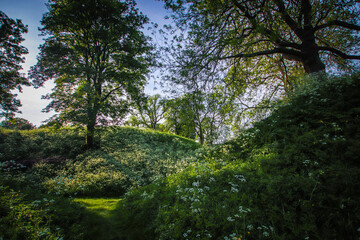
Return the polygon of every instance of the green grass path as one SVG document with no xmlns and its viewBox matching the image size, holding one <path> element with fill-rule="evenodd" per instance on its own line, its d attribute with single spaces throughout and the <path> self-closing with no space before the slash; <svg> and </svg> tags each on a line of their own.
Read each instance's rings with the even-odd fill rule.
<svg viewBox="0 0 360 240">
<path fill-rule="evenodd" d="M 116 223 L 114 217 L 116 206 L 121 199 L 117 198 L 77 198 L 73 201 L 84 207 L 89 213 L 89 219 L 87 219 L 90 225 L 89 239 L 97 239 L 110 240 L 121 239 L 121 233 L 117 230 Z"/>
</svg>

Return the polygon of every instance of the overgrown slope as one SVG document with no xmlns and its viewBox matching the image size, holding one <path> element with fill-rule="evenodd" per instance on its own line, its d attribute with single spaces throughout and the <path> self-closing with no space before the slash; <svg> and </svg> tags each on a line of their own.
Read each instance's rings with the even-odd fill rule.
<svg viewBox="0 0 360 240">
<path fill-rule="evenodd" d="M 256 124 L 236 139 L 224 145 L 211 149 L 205 149 L 196 162 L 182 172 L 130 193 L 124 201 L 120 202 L 118 212 L 119 226 L 127 235 L 127 239 L 141 239 L 144 235 L 152 239 L 298 239 L 358 239 L 360 222 L 360 166 L 359 162 L 360 150 L 360 83 L 358 74 L 351 77 L 327 78 L 323 76 L 310 80 L 288 99 L 278 104 L 276 109 L 270 117 Z"/>
<path fill-rule="evenodd" d="M 98 130 L 102 147 L 95 151 L 84 151 L 83 145 L 84 133 L 82 128 L 50 129 L 45 129 L 26 131 L 17 131 L 1 130 L 0 135 L 0 194 L 0 238 L 9 239 L 100 239 L 109 239 L 118 238 L 119 231 L 107 223 L 112 220 L 84 208 L 81 202 L 73 202 L 72 198 L 80 196 L 95 197 L 115 197 L 119 200 L 126 191 L 147 185 L 159 178 L 163 178 L 180 171 L 194 160 L 193 156 L 199 147 L 196 142 L 170 134 L 129 128 L 110 127 Z"/>
</svg>

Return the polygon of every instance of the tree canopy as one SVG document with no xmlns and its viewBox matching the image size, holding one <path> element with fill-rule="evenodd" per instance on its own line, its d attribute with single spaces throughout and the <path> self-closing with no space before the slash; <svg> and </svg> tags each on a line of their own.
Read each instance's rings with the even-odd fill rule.
<svg viewBox="0 0 360 240">
<path fill-rule="evenodd" d="M 360 8 L 358 2 L 351 0 L 342 1 L 332 0 L 328 1 L 316 0 L 293 0 L 289 1 L 277 0 L 262 0 L 258 1 L 242 0 L 226 0 L 222 1 L 208 0 L 182 0 L 176 1 L 164 0 L 165 6 L 173 11 L 172 15 L 177 27 L 170 28 L 170 34 L 176 34 L 165 48 L 169 54 L 165 58 L 170 59 L 165 68 L 170 69 L 164 79 L 182 86 L 191 91 L 199 89 L 209 89 L 204 85 L 210 85 L 210 91 L 215 82 L 220 83 L 236 96 L 239 113 L 238 119 L 261 118 L 267 115 L 272 103 L 276 100 L 291 93 L 301 80 L 300 76 L 308 73 L 323 72 L 351 72 L 359 70 L 359 32 Z M 171 35 L 165 38 L 170 39 Z"/>
<path fill-rule="evenodd" d="M 357 1 L 351 0 L 340 1 L 336 0 L 325 1 L 319 0 L 312 1 L 308 0 L 294 0 L 290 1 L 276 0 L 262 0 L 258 1 L 242 0 L 228 0 L 220 1 L 210 0 L 206 1 L 194 0 L 181 0 L 176 2 L 169 0 L 164 0 L 167 7 L 175 11 L 175 19 L 179 25 L 188 27 L 189 36 L 195 46 L 193 50 L 197 52 L 199 63 L 208 64 L 211 60 L 216 61 L 230 59 L 239 59 L 266 56 L 277 56 L 287 60 L 299 62 L 307 73 L 322 71 L 333 63 L 342 68 L 346 67 L 351 59 L 360 60 L 360 55 L 358 55 L 360 9 Z"/>
<path fill-rule="evenodd" d="M 179 135 L 193 139 L 195 139 L 201 144 L 213 144 L 222 137 L 227 137 L 227 128 L 232 120 L 234 107 L 232 99 L 225 94 L 219 86 L 214 92 L 210 93 L 199 91 L 195 91 L 191 93 L 187 93 L 177 98 L 171 99 L 166 102 L 165 123 L 164 121 L 165 128 Z"/>
<path fill-rule="evenodd" d="M 0 11 L 0 117 L 12 117 L 21 105 L 21 101 L 16 98 L 18 96 L 11 91 L 16 89 L 22 92 L 22 85 L 30 85 L 28 80 L 19 72 L 22 69 L 21 64 L 25 61 L 23 55 L 28 53 L 28 50 L 20 44 L 24 39 L 21 34 L 27 33 L 27 26 L 23 24 L 21 20 L 17 19 L 15 20 L 8 17 L 4 12 Z"/>
<path fill-rule="evenodd" d="M 89 148 L 94 147 L 94 130 L 96 125 L 120 119 L 127 113 L 131 104 L 142 96 L 143 88 L 146 81 L 145 75 L 152 60 L 150 55 L 151 47 L 146 36 L 141 32 L 142 26 L 148 21 L 147 17 L 138 12 L 135 6 L 135 2 L 131 0 L 120 1 L 114 0 L 49 0 L 48 8 L 49 12 L 45 14 L 41 22 L 43 26 L 41 30 L 43 35 L 47 37 L 44 44 L 40 46 L 40 53 L 37 64 L 31 68 L 30 75 L 35 86 L 40 86 L 49 79 L 54 79 L 56 85 L 51 94 L 45 97 L 52 100 L 44 111 L 49 111 L 53 109 L 59 113 L 59 117 L 68 121 L 85 125 L 87 129 L 87 144 Z"/>
<path fill-rule="evenodd" d="M 7 129 L 25 130 L 30 130 L 35 128 L 35 126 L 27 120 L 23 118 L 14 117 L 14 118 L 2 121 L 0 124 L 0 127 Z"/>
<path fill-rule="evenodd" d="M 138 115 L 132 115 L 130 121 L 128 122 L 130 125 L 139 126 L 141 125 L 147 127 L 147 128 L 158 129 L 160 124 L 163 119 L 164 115 L 166 111 L 166 107 L 165 106 L 166 100 L 162 98 L 159 94 L 155 94 L 157 95 L 146 97 L 145 102 L 140 102 L 137 107 L 136 111 Z"/>
</svg>

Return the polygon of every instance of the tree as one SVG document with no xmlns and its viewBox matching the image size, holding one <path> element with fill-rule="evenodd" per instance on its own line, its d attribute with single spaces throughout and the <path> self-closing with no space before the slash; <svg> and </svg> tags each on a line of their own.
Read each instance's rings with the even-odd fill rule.
<svg viewBox="0 0 360 240">
<path fill-rule="evenodd" d="M 166 120 L 165 125 L 176 134 L 190 138 L 197 139 L 202 145 L 206 143 L 211 144 L 218 140 L 224 129 L 230 124 L 232 116 L 232 112 L 234 108 L 231 99 L 225 95 L 220 87 L 211 93 L 205 93 L 201 91 L 195 91 L 191 93 L 187 93 L 178 98 L 173 99 L 168 101 L 168 110 L 165 115 Z"/>
<path fill-rule="evenodd" d="M 0 123 L 0 127 L 8 129 L 25 130 L 30 130 L 35 128 L 36 127 L 27 120 L 22 118 L 15 117 L 7 120 L 5 120 Z"/>
<path fill-rule="evenodd" d="M 140 30 L 148 19 L 135 8 L 135 2 L 131 0 L 120 1 L 116 0 L 49 0 L 48 8 L 49 12 L 45 14 L 41 22 L 43 26 L 41 30 L 43 35 L 47 36 L 45 43 L 41 46 L 37 64 L 31 68 L 30 75 L 35 86 L 40 86 L 49 79 L 54 79 L 56 85 L 53 92 L 45 98 L 53 99 L 44 111 L 54 109 L 62 119 L 85 125 L 87 129 L 86 143 L 88 148 L 94 148 L 94 136 L 95 126 L 107 123 L 112 120 L 121 119 L 128 112 L 131 105 L 141 98 L 145 82 L 145 76 L 152 61 L 151 50 L 148 40 Z"/>
<path fill-rule="evenodd" d="M 0 11 L 0 117 L 4 116 L 7 118 L 12 117 L 21 105 L 20 100 L 16 99 L 17 95 L 11 92 L 16 89 L 22 92 L 22 85 L 30 85 L 28 80 L 18 72 L 22 69 L 20 64 L 24 62 L 24 57 L 21 55 L 27 54 L 28 50 L 23 46 L 20 45 L 23 40 L 22 34 L 27 33 L 27 27 L 18 19 L 14 20 L 8 17 L 4 12 Z"/>
<path fill-rule="evenodd" d="M 163 120 L 165 112 L 166 112 L 165 104 L 165 100 L 161 98 L 159 94 L 155 94 L 157 95 L 147 97 L 145 103 L 141 104 L 138 104 L 137 109 L 137 116 L 131 116 L 131 120 L 133 125 L 138 125 L 136 126 L 142 125 L 148 128 L 156 129 L 159 127 L 159 123 Z"/>
<path fill-rule="evenodd" d="M 178 135 L 186 137 L 191 139 L 195 139 L 196 135 L 195 124 L 194 120 L 195 118 L 194 113 L 190 107 L 190 102 L 188 96 L 184 95 L 177 98 L 167 100 L 166 105 L 167 110 L 164 116 L 165 118 L 165 122 L 164 124 L 166 129 Z"/>
<path fill-rule="evenodd" d="M 359 30 L 360 10 L 358 1 L 350 0 L 339 1 L 335 0 L 324 1 L 320 0 L 293 0 L 289 1 L 279 0 L 261 0 L 257 1 L 247 0 L 226 0 L 222 1 L 210 0 L 206 1 L 196 0 L 180 0 L 175 3 L 170 0 L 164 0 L 168 8 L 172 8 L 177 14 L 176 22 L 180 25 L 189 27 L 189 36 L 195 46 L 192 50 L 196 53 L 196 63 L 206 66 L 213 61 L 235 59 L 258 58 L 264 56 L 268 56 L 277 60 L 287 60 L 299 62 L 307 73 L 311 73 L 325 70 L 326 65 L 336 64 L 342 68 L 346 67 L 352 59 L 360 60 L 360 55 L 356 55 L 359 50 Z"/>
<path fill-rule="evenodd" d="M 212 80 L 220 82 L 236 95 L 239 108 L 239 119 L 258 119 L 268 115 L 274 101 L 291 93 L 301 80 L 300 76 L 306 73 L 312 73 L 325 70 L 338 72 L 353 71 L 358 69 L 359 51 L 359 22 L 360 10 L 359 3 L 353 0 L 340 1 L 336 0 L 325 1 L 319 0 L 293 0 L 289 1 L 277 0 L 225 0 L 221 1 L 211 0 L 182 0 L 176 1 L 164 0 L 166 7 L 173 10 L 173 15 L 177 28 L 170 28 L 170 34 L 177 33 L 173 39 L 171 46 L 165 46 L 169 60 L 167 67 L 170 73 L 166 80 L 192 87 L 207 82 L 215 75 L 226 75 Z"/>
</svg>

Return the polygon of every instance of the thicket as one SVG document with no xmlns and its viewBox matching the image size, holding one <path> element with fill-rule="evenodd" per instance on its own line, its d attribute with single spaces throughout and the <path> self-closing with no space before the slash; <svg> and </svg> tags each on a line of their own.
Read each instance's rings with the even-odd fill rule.
<svg viewBox="0 0 360 240">
<path fill-rule="evenodd" d="M 309 79 L 289 98 L 278 103 L 272 115 L 242 133 L 237 139 L 212 149 L 203 149 L 203 153 L 197 156 L 198 161 L 180 173 L 158 181 L 151 185 L 128 193 L 124 201 L 119 202 L 118 214 L 119 226 L 129 239 L 140 239 L 144 236 L 154 239 L 313 239 L 358 239 L 360 218 L 360 195 L 358 190 L 360 186 L 360 166 L 359 161 L 360 145 L 360 86 L 359 75 L 340 77 L 328 77 L 319 75 Z"/>
</svg>

